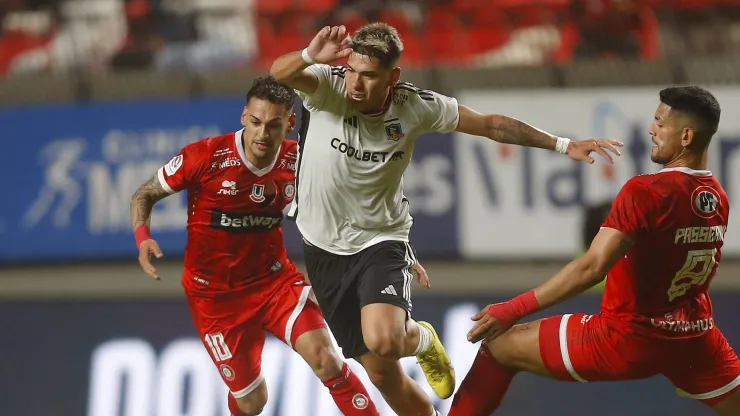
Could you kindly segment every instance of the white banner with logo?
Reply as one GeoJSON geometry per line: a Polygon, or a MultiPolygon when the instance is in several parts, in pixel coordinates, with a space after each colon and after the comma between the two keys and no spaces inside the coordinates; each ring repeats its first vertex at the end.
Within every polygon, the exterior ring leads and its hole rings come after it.
{"type": "MultiPolygon", "coordinates": [[[[661,167],[650,162],[651,138],[647,131],[659,102],[658,94],[660,87],[632,89],[537,90],[521,91],[468,91],[457,95],[461,103],[483,113],[503,114],[520,119],[551,133],[579,140],[591,138],[613,138],[623,142],[622,154],[612,167],[600,159],[593,165],[572,162],[568,157],[552,151],[500,145],[487,139],[460,134],[455,136],[455,151],[458,169],[459,203],[458,210],[460,251],[465,258],[493,258],[572,257],[582,250],[581,231],[585,205],[610,201],[628,179],[636,174],[656,172],[661,167]]],[[[735,117],[734,110],[740,106],[740,88],[713,88],[723,110],[720,128],[710,147],[709,169],[719,178],[734,205],[731,212],[723,253],[732,256],[740,255],[740,171],[740,117],[735,117]]]]}

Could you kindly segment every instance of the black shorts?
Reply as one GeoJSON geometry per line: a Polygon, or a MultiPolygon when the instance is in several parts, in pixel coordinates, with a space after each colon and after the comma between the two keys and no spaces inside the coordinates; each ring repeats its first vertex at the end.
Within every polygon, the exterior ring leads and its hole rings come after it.
{"type": "Polygon", "coordinates": [[[369,351],[363,340],[360,311],[366,304],[381,303],[396,305],[407,311],[407,319],[411,312],[411,283],[413,279],[411,267],[416,261],[416,256],[410,243],[399,241],[384,241],[352,255],[336,255],[304,242],[305,261],[309,279],[321,310],[344,356],[348,358],[356,358],[369,351]]]}

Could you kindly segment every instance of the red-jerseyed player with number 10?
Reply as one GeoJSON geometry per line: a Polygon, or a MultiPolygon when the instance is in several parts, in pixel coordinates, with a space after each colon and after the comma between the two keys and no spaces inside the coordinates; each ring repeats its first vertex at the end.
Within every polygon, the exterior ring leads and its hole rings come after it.
{"type": "Polygon", "coordinates": [[[499,406],[516,371],[525,371],[564,381],[619,381],[645,378],[660,374],[668,378],[682,396],[698,399],[722,416],[740,415],[740,360],[714,322],[708,288],[719,264],[729,211],[728,198],[720,184],[707,168],[707,149],[719,123],[720,107],[714,96],[699,87],[673,87],[660,92],[660,103],[649,131],[653,142],[651,159],[664,167],[659,173],[636,176],[626,183],[613,203],[609,215],[586,255],[572,262],[541,286],[507,302],[489,305],[473,318],[477,322],[467,336],[471,342],[485,340],[455,398],[449,416],[489,415],[499,406]],[[514,326],[519,319],[572,297],[603,280],[608,271],[600,315],[575,314],[558,316],[514,326]]]}
{"type": "Polygon", "coordinates": [[[296,123],[292,111],[296,92],[268,78],[258,78],[248,93],[241,119],[244,128],[238,132],[201,140],[188,145],[135,193],[130,207],[141,267],[154,279],[160,279],[150,260],[150,256],[163,257],[160,248],[150,236],[148,226],[153,205],[159,200],[182,189],[188,192],[188,237],[185,252],[185,268],[182,278],[192,319],[213,361],[231,392],[228,398],[230,412],[236,416],[260,414],[267,401],[267,389],[261,369],[261,356],[266,331],[281,340],[300,354],[327,387],[340,410],[346,415],[378,415],[363,385],[337,354],[309,285],[287,256],[282,231],[283,210],[295,195],[296,142],[283,139],[296,123]]]}

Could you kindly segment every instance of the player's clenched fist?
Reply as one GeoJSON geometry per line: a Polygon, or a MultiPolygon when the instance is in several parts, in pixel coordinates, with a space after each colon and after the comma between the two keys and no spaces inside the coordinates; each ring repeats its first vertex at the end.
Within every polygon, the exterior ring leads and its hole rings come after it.
{"type": "Polygon", "coordinates": [[[152,239],[148,239],[140,243],[139,250],[139,263],[145,273],[154,279],[159,280],[160,277],[157,273],[156,269],[151,262],[151,257],[152,253],[157,259],[163,257],[163,254],[157,242],[152,239]]]}
{"type": "Polygon", "coordinates": [[[316,35],[310,43],[306,51],[311,59],[316,62],[327,64],[348,56],[353,52],[349,46],[351,42],[351,38],[348,33],[345,26],[334,26],[332,27],[326,26],[316,35]]]}

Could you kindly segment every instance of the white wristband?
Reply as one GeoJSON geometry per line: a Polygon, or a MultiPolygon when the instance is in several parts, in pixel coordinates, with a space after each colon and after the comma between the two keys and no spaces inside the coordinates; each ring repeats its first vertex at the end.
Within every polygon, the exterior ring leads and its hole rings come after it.
{"type": "Polygon", "coordinates": [[[567,152],[568,147],[571,141],[570,139],[566,138],[558,137],[557,140],[555,148],[556,151],[562,154],[566,154],[567,152]]]}
{"type": "Polygon", "coordinates": [[[316,63],[309,55],[306,47],[302,51],[301,55],[303,59],[307,64],[312,65],[316,63]]]}

